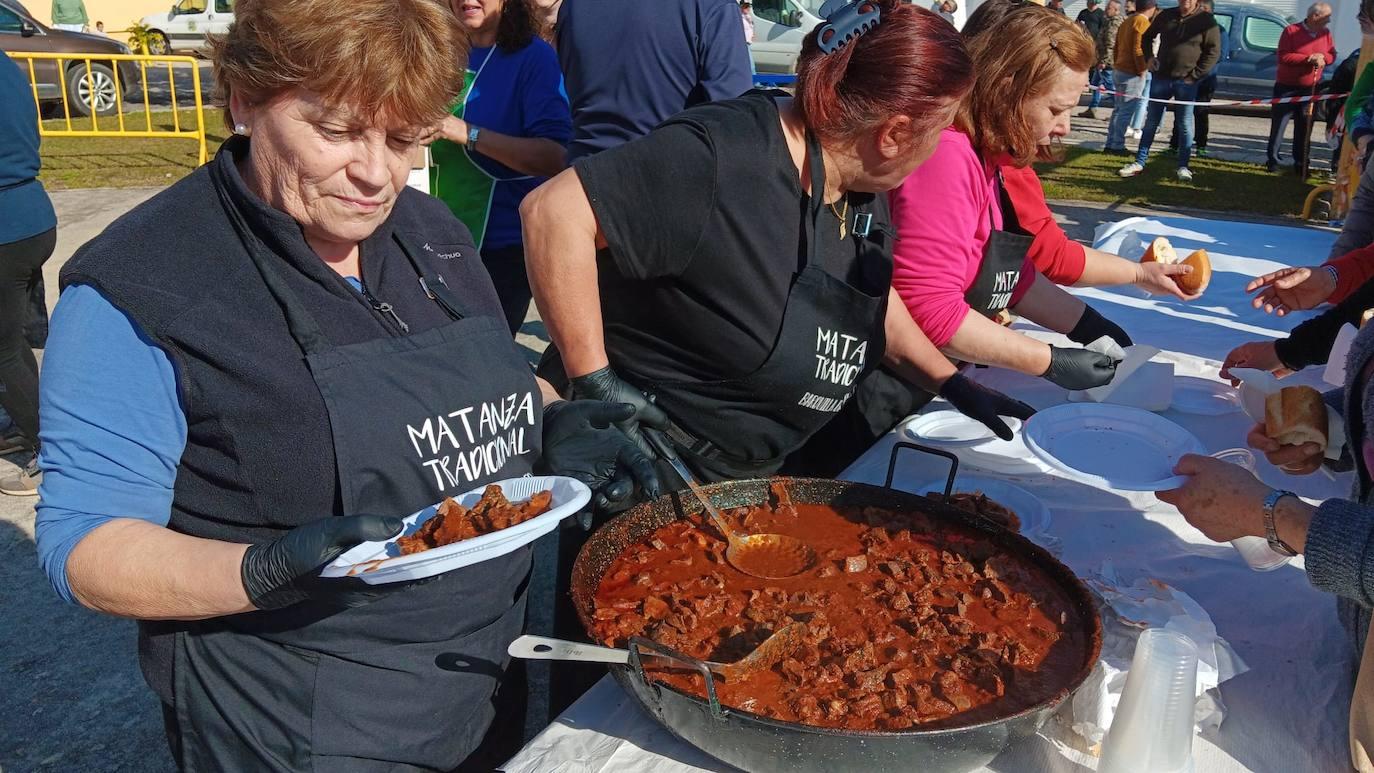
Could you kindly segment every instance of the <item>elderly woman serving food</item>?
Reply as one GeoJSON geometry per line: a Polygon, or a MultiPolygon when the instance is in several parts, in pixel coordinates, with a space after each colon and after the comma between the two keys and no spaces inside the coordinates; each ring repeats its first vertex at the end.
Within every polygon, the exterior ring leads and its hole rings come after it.
{"type": "Polygon", "coordinates": [[[212,162],[114,223],[68,263],[52,327],[42,400],[45,477],[37,525],[40,560],[61,596],[93,609],[139,620],[140,666],[163,706],[172,751],[184,770],[452,770],[475,752],[491,723],[509,641],[521,632],[531,560],[529,547],[418,583],[371,586],[354,579],[320,579],[320,568],[357,543],[396,536],[403,517],[445,497],[543,467],[589,481],[605,497],[656,485],[648,461],[611,422],[630,417],[627,406],[544,401],[553,392],[537,381],[510,338],[498,300],[469,233],[440,202],[404,187],[417,141],[446,114],[462,81],[463,37],[448,6],[438,0],[240,0],[232,29],[213,46],[217,89],[234,132],[212,162]]]}

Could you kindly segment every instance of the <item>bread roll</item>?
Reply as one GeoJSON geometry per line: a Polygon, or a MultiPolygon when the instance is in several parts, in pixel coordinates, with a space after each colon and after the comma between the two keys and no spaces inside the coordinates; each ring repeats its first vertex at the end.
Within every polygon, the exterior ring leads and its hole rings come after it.
{"type": "Polygon", "coordinates": [[[1182,261],[1182,265],[1192,267],[1191,273],[1174,277],[1175,281],[1184,293],[1190,295],[1197,295],[1203,293],[1210,282],[1212,272],[1209,255],[1205,249],[1199,249],[1182,261]]]}
{"type": "Polygon", "coordinates": [[[1367,309],[1362,315],[1360,320],[1359,327],[1362,328],[1372,319],[1374,319],[1374,309],[1367,309]]]}
{"type": "Polygon", "coordinates": [[[1146,250],[1140,262],[1144,263],[1151,262],[1160,262],[1169,264],[1178,262],[1178,257],[1171,243],[1166,238],[1161,236],[1154,239],[1146,250]]]}
{"type": "Polygon", "coordinates": [[[1296,386],[1284,388],[1268,396],[1265,405],[1265,434],[1283,445],[1301,445],[1307,443],[1316,443],[1325,451],[1328,441],[1328,424],[1327,409],[1320,392],[1310,386],[1296,386]]]}

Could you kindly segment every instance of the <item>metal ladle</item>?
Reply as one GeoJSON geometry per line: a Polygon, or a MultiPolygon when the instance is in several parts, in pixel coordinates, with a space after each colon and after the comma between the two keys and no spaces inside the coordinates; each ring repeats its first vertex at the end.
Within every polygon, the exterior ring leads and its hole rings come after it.
{"type": "Polygon", "coordinates": [[[816,562],[816,554],[810,546],[796,538],[779,534],[764,534],[746,535],[733,530],[701,489],[695,477],[673,450],[671,444],[659,431],[641,426],[641,430],[650,444],[663,460],[669,463],[686,484],[728,542],[725,557],[729,564],[745,574],[764,579],[780,579],[795,576],[805,571],[816,562]]]}
{"type": "MultiPolygon", "coordinates": [[[[552,660],[628,664],[630,659],[630,651],[532,635],[521,635],[508,646],[510,656],[526,659],[552,660]]],[[[732,663],[701,661],[712,673],[721,677],[727,682],[738,682],[757,672],[770,668],[789,654],[801,642],[806,630],[805,623],[792,623],[778,629],[746,656],[732,663]]],[[[693,664],[662,655],[641,652],[640,659],[649,662],[691,666],[693,664]]]]}

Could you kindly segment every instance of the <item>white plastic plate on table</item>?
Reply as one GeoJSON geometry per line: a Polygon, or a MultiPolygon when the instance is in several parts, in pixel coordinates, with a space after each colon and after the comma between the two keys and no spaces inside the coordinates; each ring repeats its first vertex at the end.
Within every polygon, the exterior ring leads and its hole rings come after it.
{"type": "MultiPolygon", "coordinates": [[[[1020,533],[1029,538],[1045,533],[1050,523],[1051,514],[1044,502],[1028,491],[1002,480],[981,476],[957,475],[951,494],[980,492],[995,502],[1006,507],[1016,514],[1021,523],[1020,533]]],[[[931,492],[943,494],[946,478],[935,479],[908,489],[913,492],[922,495],[931,492]]]]}
{"type": "MultiPolygon", "coordinates": [[[[998,439],[994,432],[985,425],[954,410],[939,410],[920,415],[906,423],[904,431],[916,441],[940,445],[970,445],[998,439]]],[[[1021,420],[1013,417],[1002,417],[1013,433],[1019,432],[1023,426],[1021,420]]]]}
{"type": "MultiPolygon", "coordinates": [[[[370,584],[384,584],[426,578],[505,555],[555,530],[563,519],[578,513],[590,500],[591,492],[586,485],[572,478],[556,476],[514,478],[495,483],[512,503],[524,502],[537,492],[548,490],[552,492],[552,507],[548,512],[512,527],[403,557],[396,543],[397,538],[415,533],[423,523],[436,514],[438,503],[403,519],[406,525],[401,535],[390,540],[363,543],[345,553],[322,570],[321,576],[333,578],[355,576],[370,584]]],[[[485,489],[485,485],[453,498],[465,507],[475,506],[485,489]]]]}
{"type": "Polygon", "coordinates": [[[1238,391],[1227,383],[1205,378],[1185,376],[1175,379],[1174,390],[1173,409],[1182,413],[1207,416],[1214,416],[1241,411],[1238,391]]]}
{"type": "Polygon", "coordinates": [[[1175,423],[1144,410],[1107,404],[1080,403],[1059,405],[1039,412],[1027,422],[1022,437],[1033,454],[1054,470],[1074,480],[1097,487],[1129,491],[1154,491],[1177,488],[1186,480],[1171,472],[1178,460],[1186,454],[1205,454],[1205,449],[1197,437],[1175,423]]]}

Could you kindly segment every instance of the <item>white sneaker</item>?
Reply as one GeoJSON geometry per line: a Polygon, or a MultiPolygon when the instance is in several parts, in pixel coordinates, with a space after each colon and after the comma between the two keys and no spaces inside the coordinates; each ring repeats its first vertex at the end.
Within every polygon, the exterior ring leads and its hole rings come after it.
{"type": "Polygon", "coordinates": [[[42,473],[37,464],[37,458],[35,455],[22,470],[0,481],[0,493],[12,496],[37,496],[38,488],[42,481],[42,473]]]}
{"type": "Polygon", "coordinates": [[[1193,173],[1186,167],[1177,168],[1176,177],[1179,181],[1186,182],[1191,182],[1193,179],[1193,173]]]}
{"type": "Polygon", "coordinates": [[[1128,127],[1125,132],[1126,138],[1137,138],[1141,137],[1142,131],[1128,127]]]}
{"type": "Polygon", "coordinates": [[[1136,162],[1132,162],[1118,170],[1118,175],[1123,178],[1129,178],[1137,176],[1144,171],[1144,167],[1140,164],[1136,162]]]}

